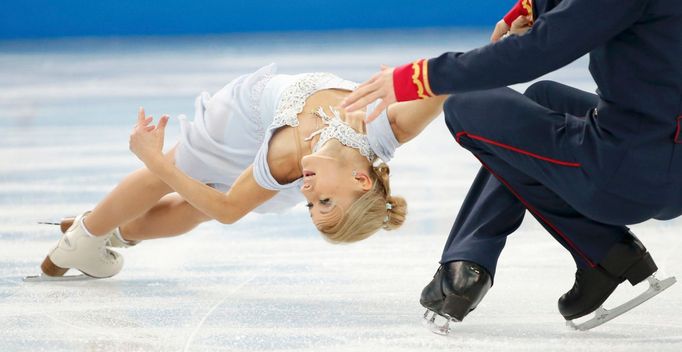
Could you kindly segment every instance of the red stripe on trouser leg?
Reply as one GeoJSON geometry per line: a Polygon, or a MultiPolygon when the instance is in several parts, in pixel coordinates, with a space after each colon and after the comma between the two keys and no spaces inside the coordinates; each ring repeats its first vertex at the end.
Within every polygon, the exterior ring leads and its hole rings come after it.
{"type": "MultiPolygon", "coordinates": [[[[568,246],[574,250],[581,257],[586,261],[589,266],[593,268],[597,266],[580,248],[557,227],[549,221],[536,209],[527,201],[503,178],[494,171],[475,154],[474,154],[484,167],[508,189],[529,211],[553,230],[565,241],[568,246]]],[[[465,132],[460,132],[455,135],[456,142],[460,144],[460,138],[463,136],[471,137],[471,135],[465,132]]],[[[485,138],[481,137],[481,141],[485,142],[485,138]]],[[[563,165],[567,163],[563,162],[558,165],[563,165]]],[[[528,155],[530,153],[526,152],[524,154],[528,155]]]]}
{"type": "Polygon", "coordinates": [[[484,162],[476,156],[484,167],[509,189],[522,203],[527,209],[537,217],[551,228],[567,243],[569,247],[576,251],[588,264],[589,266],[593,268],[597,266],[594,262],[592,262],[586,254],[577,247],[574,242],[569,239],[564,233],[553,224],[546,219],[542,214],[529,203],[518,193],[512,188],[510,184],[505,181],[502,177],[498,175],[484,162]]]}
{"type": "Polygon", "coordinates": [[[555,164],[570,167],[579,167],[582,165],[580,163],[563,161],[539,155],[525,150],[502,143],[480,136],[468,133],[469,132],[458,132],[455,136],[457,142],[461,144],[460,140],[462,136],[500,147],[514,152],[522,154],[541,160],[555,164]]]}
{"type": "MultiPolygon", "coordinates": [[[[509,189],[520,202],[534,215],[557,233],[566,243],[570,247],[592,267],[597,266],[583,251],[558,228],[544,217],[540,212],[529,203],[503,178],[497,174],[482,160],[478,156],[474,154],[484,167],[509,189]]],[[[545,157],[517,148],[479,136],[464,132],[458,132],[455,136],[456,141],[461,144],[460,140],[462,136],[497,146],[535,158],[555,164],[573,167],[580,167],[580,163],[567,162],[545,157]]]]}

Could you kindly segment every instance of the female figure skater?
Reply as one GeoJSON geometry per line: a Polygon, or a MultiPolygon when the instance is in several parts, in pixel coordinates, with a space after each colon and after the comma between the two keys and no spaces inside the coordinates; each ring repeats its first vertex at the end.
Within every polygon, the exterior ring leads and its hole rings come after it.
{"type": "Polygon", "coordinates": [[[332,243],[355,242],[366,238],[381,228],[392,231],[403,223],[406,213],[406,200],[391,195],[388,166],[379,160],[389,161],[396,147],[414,137],[442,111],[443,98],[395,104],[373,123],[365,126],[363,112],[348,115],[333,109],[358,85],[328,73],[276,75],[276,66],[271,64],[253,73],[238,77],[212,96],[204,92],[195,100],[195,121],[188,122],[181,118],[181,141],[163,156],[164,130],[169,117],[163,115],[155,126],[141,107],[130,140],[130,149],[146,166],[130,174],[93,209],[65,222],[68,228],[58,243],[49,253],[41,265],[42,272],[49,276],[62,276],[71,267],[93,277],[111,277],[121,270],[124,257],[107,247],[128,247],[142,240],[174,236],[188,232],[200,223],[214,219],[225,224],[234,223],[250,212],[276,212],[284,210],[306,199],[312,221],[320,232],[332,243]]]}

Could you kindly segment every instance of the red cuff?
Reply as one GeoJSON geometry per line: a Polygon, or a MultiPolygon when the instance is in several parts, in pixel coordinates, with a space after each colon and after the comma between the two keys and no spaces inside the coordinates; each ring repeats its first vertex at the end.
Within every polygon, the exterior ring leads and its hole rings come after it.
{"type": "Polygon", "coordinates": [[[677,144],[682,144],[682,115],[677,117],[677,127],[674,138],[674,142],[677,144]]]}
{"type": "Polygon", "coordinates": [[[422,59],[405,65],[394,68],[393,79],[394,90],[397,101],[408,101],[428,98],[434,96],[429,83],[428,72],[428,60],[422,59]]]}
{"type": "Polygon", "coordinates": [[[528,16],[530,13],[532,16],[532,7],[531,0],[519,0],[512,8],[503,18],[504,22],[511,27],[513,21],[521,16],[528,16]]]}

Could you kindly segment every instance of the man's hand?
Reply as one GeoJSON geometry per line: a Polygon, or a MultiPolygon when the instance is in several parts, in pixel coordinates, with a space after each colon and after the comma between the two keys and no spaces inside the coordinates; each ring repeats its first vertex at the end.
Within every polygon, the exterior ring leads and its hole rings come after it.
{"type": "Polygon", "coordinates": [[[518,16],[512,23],[509,27],[504,20],[501,20],[497,23],[491,36],[491,42],[495,42],[499,40],[507,35],[522,35],[526,33],[532,26],[532,16],[518,16]]]}
{"type": "Polygon", "coordinates": [[[490,39],[492,41],[490,42],[495,42],[502,38],[510,29],[510,28],[504,20],[501,20],[496,24],[490,39]]]}
{"type": "Polygon", "coordinates": [[[348,125],[354,130],[359,133],[366,134],[366,125],[365,121],[366,119],[366,115],[365,111],[361,110],[356,111],[352,112],[348,112],[340,108],[340,119],[348,125]]]}
{"type": "Polygon", "coordinates": [[[345,98],[341,105],[348,113],[360,110],[378,99],[382,99],[380,103],[373,111],[367,111],[367,116],[365,122],[369,123],[378,117],[384,109],[396,101],[393,83],[393,68],[382,64],[381,71],[372,76],[369,80],[363,83],[353,92],[345,98]]]}
{"type": "Polygon", "coordinates": [[[522,35],[526,33],[532,26],[532,20],[531,16],[520,16],[513,21],[509,33],[512,35],[522,35]]]}

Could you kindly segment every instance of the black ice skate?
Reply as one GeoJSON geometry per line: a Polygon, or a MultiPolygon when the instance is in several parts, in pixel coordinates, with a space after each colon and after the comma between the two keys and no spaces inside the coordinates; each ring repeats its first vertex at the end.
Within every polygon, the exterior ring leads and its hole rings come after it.
{"type": "Polygon", "coordinates": [[[455,261],[441,265],[430,283],[423,289],[420,300],[421,305],[427,309],[423,316],[427,325],[432,332],[446,335],[450,332],[449,323],[453,321],[462,321],[467,314],[476,308],[491,286],[492,280],[486,269],[475,263],[466,261],[455,261]],[[437,315],[448,320],[443,324],[436,324],[437,315]]]}
{"type": "Polygon", "coordinates": [[[566,320],[569,326],[578,330],[587,330],[600,325],[628,311],[656,295],[664,290],[675,282],[674,276],[661,281],[652,276],[658,269],[651,256],[641,242],[635,237],[625,242],[616,244],[607,254],[606,258],[595,268],[579,268],[576,273],[574,286],[558,300],[559,310],[566,320]],[[650,286],[647,291],[627,302],[611,310],[606,310],[601,306],[621,282],[628,280],[633,286],[645,280],[647,278],[650,286]],[[572,320],[582,317],[597,310],[594,318],[576,325],[572,320]]]}

